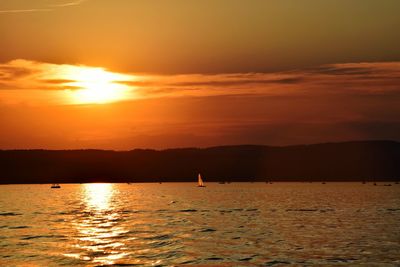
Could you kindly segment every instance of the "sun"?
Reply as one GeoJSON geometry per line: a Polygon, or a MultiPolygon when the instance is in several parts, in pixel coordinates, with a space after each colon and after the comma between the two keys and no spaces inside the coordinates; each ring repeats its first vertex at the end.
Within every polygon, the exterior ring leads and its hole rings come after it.
{"type": "Polygon", "coordinates": [[[128,75],[120,74],[107,71],[102,68],[78,67],[70,70],[65,76],[71,82],[68,82],[68,86],[75,89],[71,90],[71,101],[75,104],[101,104],[124,100],[132,93],[132,89],[133,88],[123,83],[132,80],[132,76],[128,75]]]}

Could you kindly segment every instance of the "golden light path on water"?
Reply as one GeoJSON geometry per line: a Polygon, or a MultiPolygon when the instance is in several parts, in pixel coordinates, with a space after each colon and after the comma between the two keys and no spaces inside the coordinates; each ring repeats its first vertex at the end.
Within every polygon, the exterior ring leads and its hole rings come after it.
{"type": "Polygon", "coordinates": [[[115,261],[123,258],[129,254],[126,250],[125,243],[118,241],[120,236],[129,231],[118,225],[121,216],[112,204],[112,201],[116,190],[113,184],[94,183],[96,184],[86,184],[82,185],[82,189],[84,205],[84,209],[81,215],[73,224],[78,232],[77,242],[74,246],[81,251],[77,253],[64,254],[65,256],[101,264],[114,264],[115,261]]]}
{"type": "Polygon", "coordinates": [[[110,208],[110,204],[111,196],[112,198],[114,192],[113,188],[113,184],[97,183],[93,184],[87,184],[83,185],[85,190],[86,202],[88,206],[89,207],[95,210],[100,211],[106,210],[110,208]]]}

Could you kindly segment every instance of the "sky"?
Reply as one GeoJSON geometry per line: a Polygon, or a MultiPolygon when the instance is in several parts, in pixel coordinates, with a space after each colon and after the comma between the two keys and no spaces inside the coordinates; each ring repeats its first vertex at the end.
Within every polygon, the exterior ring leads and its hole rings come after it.
{"type": "Polygon", "coordinates": [[[126,150],[137,148],[204,147],[220,145],[249,144],[284,145],[378,139],[400,140],[400,36],[397,31],[400,27],[400,0],[309,0],[299,1],[279,0],[226,0],[181,1],[175,0],[0,0],[0,149],[73,149],[92,148],[126,150]]]}

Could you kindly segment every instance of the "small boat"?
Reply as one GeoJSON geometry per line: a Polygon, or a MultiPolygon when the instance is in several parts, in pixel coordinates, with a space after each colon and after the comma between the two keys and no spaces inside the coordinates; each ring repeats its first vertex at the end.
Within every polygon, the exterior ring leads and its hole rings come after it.
{"type": "Polygon", "coordinates": [[[62,187],[58,184],[52,184],[51,188],[53,189],[57,189],[62,187]]]}
{"type": "Polygon", "coordinates": [[[225,181],[220,181],[219,184],[225,184],[225,181]]]}
{"type": "Polygon", "coordinates": [[[384,184],[384,186],[393,186],[390,184],[384,184]]]}
{"type": "Polygon", "coordinates": [[[198,187],[205,187],[205,186],[200,173],[198,175],[198,187]]]}

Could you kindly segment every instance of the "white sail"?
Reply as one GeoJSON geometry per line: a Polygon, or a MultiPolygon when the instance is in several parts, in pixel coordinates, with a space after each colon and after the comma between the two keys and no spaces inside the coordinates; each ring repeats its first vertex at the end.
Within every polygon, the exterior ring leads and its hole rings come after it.
{"type": "Polygon", "coordinates": [[[198,186],[200,187],[204,187],[204,185],[200,172],[198,175],[198,186]]]}

